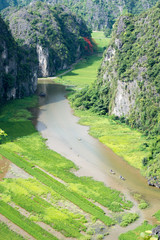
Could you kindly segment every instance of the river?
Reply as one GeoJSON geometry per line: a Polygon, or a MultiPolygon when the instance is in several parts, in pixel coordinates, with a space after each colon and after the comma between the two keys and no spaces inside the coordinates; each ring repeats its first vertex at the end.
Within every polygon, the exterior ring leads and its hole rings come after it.
{"type": "MultiPolygon", "coordinates": [[[[132,167],[126,162],[97,140],[88,134],[89,127],[78,124],[78,117],[74,116],[71,108],[65,96],[66,94],[65,86],[59,84],[55,84],[50,80],[40,80],[38,86],[38,93],[42,92],[46,93],[46,97],[39,97],[39,107],[36,113],[35,127],[41,133],[43,137],[47,139],[47,144],[51,150],[52,149],[74,162],[80,169],[75,174],[79,176],[92,176],[95,180],[103,181],[106,185],[125,193],[128,199],[132,200],[132,193],[136,192],[141,194],[143,197],[150,205],[146,210],[140,211],[141,217],[136,223],[132,224],[129,228],[124,230],[124,232],[129,229],[133,229],[145,219],[152,223],[156,223],[156,219],[152,216],[156,211],[160,209],[160,189],[149,187],[145,178],[141,176],[140,171],[132,167]],[[125,181],[120,180],[119,175],[125,176],[125,181]],[[113,175],[110,172],[110,168],[117,174],[113,175]]],[[[122,230],[116,229],[112,236],[112,240],[115,239],[122,230]]]]}

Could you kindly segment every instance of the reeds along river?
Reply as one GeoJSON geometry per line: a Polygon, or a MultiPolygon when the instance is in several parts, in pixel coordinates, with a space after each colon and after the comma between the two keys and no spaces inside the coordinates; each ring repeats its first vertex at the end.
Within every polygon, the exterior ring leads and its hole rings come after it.
{"type": "Polygon", "coordinates": [[[160,208],[160,189],[149,187],[145,178],[141,176],[140,172],[126,163],[123,159],[119,157],[106,147],[88,134],[88,127],[79,125],[77,117],[73,115],[73,112],[65,96],[66,93],[65,86],[56,84],[51,81],[41,80],[38,86],[38,93],[43,92],[47,95],[44,97],[39,97],[39,107],[37,111],[35,124],[37,129],[41,133],[43,137],[48,139],[47,143],[49,147],[72,161],[80,167],[80,169],[76,174],[80,176],[92,176],[94,179],[102,181],[108,186],[121,191],[127,195],[127,197],[131,199],[131,193],[135,192],[140,193],[143,197],[150,205],[150,207],[143,211],[144,218],[150,222],[155,223],[155,218],[151,216],[160,208]],[[119,178],[121,174],[126,179],[124,182],[119,178]],[[109,173],[111,168],[116,173],[114,174],[109,173]]]}

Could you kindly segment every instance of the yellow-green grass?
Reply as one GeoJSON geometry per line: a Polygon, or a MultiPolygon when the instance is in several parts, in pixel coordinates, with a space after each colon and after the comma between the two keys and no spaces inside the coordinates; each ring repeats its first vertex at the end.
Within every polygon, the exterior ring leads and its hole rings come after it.
{"type": "Polygon", "coordinates": [[[94,203],[95,201],[106,207],[113,212],[122,212],[131,208],[133,204],[124,198],[123,194],[107,187],[102,183],[87,177],[78,177],[69,170],[78,168],[73,163],[57,153],[47,148],[44,140],[34,128],[30,120],[31,116],[27,109],[36,104],[36,97],[32,97],[24,99],[12,101],[2,108],[1,107],[0,124],[1,128],[8,134],[0,147],[0,154],[6,157],[33,177],[28,179],[6,179],[0,182],[0,197],[3,207],[0,211],[3,214],[16,224],[32,235],[34,234],[34,227],[40,231],[39,240],[45,231],[37,226],[36,221],[41,221],[49,225],[67,237],[73,237],[80,240],[82,237],[81,231],[87,232],[88,220],[84,218],[84,212],[89,213],[94,220],[98,219],[108,226],[115,223],[114,219],[105,215],[103,210],[94,203]],[[8,203],[13,203],[29,212],[29,218],[24,217],[13,207],[8,206],[8,203]],[[70,209],[65,209],[65,202],[70,202],[70,204],[77,206],[78,209],[82,209],[83,213],[78,214],[74,213],[70,209]],[[64,183],[60,182],[47,174],[48,172],[64,181],[64,183]],[[27,224],[32,224],[31,228],[27,228],[27,224]],[[36,167],[42,167],[46,172],[36,167]],[[24,225],[22,219],[24,219],[24,225]]]}
{"type": "MultiPolygon", "coordinates": [[[[73,190],[82,195],[86,195],[87,197],[100,202],[100,203],[104,204],[113,210],[111,206],[112,198],[116,198],[120,203],[122,199],[118,197],[119,192],[110,189],[105,187],[103,183],[95,182],[92,179],[83,177],[84,178],[79,178],[73,174],[70,170],[72,168],[76,169],[74,163],[68,160],[57,153],[51,150],[47,149],[45,142],[38,132],[36,132],[29,120],[23,121],[23,128],[19,128],[18,123],[22,123],[19,118],[16,125],[14,125],[14,128],[8,127],[8,123],[13,122],[9,120],[14,118],[14,114],[16,114],[17,108],[20,112],[21,103],[19,106],[20,100],[15,102],[15,106],[11,103],[12,108],[10,112],[10,116],[6,117],[4,114],[9,108],[9,104],[3,108],[2,114],[0,119],[0,123],[2,127],[9,136],[7,142],[1,145],[0,152],[5,151],[12,153],[19,153],[18,157],[23,157],[23,159],[28,159],[33,165],[37,165],[52,173],[53,175],[58,177],[62,179],[69,184],[69,189],[73,190]],[[28,135],[27,128],[30,130],[28,135]],[[23,135],[23,129],[25,130],[23,135]],[[106,199],[105,194],[107,197],[106,199]],[[9,140],[12,139],[12,141],[9,140]]],[[[122,202],[120,209],[125,208],[125,203],[122,202]]],[[[23,100],[23,105],[25,108],[24,100],[23,100]]],[[[28,100],[26,98],[26,103],[28,100]]]]}
{"type": "Polygon", "coordinates": [[[120,225],[120,226],[124,227],[129,225],[131,223],[135,221],[137,220],[135,219],[139,218],[139,215],[137,213],[129,213],[127,214],[122,217],[122,221],[120,225]]]}
{"type": "Polygon", "coordinates": [[[92,33],[92,37],[97,44],[98,48],[98,52],[103,52],[106,47],[108,46],[111,39],[112,38],[106,38],[103,31],[93,31],[92,33]]]}
{"type": "Polygon", "coordinates": [[[73,70],[62,76],[55,79],[54,80],[54,81],[67,85],[73,85],[78,87],[79,88],[86,87],[84,86],[90,85],[96,80],[97,72],[101,62],[101,57],[100,57],[96,55],[91,55],[93,56],[89,56],[81,60],[80,62],[76,64],[73,70]]]}
{"type": "Polygon", "coordinates": [[[1,222],[0,223],[0,239],[3,240],[24,240],[24,238],[10,229],[9,228],[5,223],[1,222]]]}
{"type": "MultiPolygon", "coordinates": [[[[149,224],[145,221],[142,225],[136,228],[135,230],[129,231],[126,233],[121,234],[118,239],[121,240],[137,240],[144,239],[140,237],[141,233],[146,231],[148,230],[152,230],[153,226],[149,224]]],[[[147,237],[146,239],[148,239],[147,237]]]]}
{"type": "Polygon", "coordinates": [[[160,223],[160,210],[158,211],[153,215],[157,218],[157,219],[160,223]]]}
{"type": "MultiPolygon", "coordinates": [[[[99,67],[100,67],[102,56],[99,56],[99,54],[95,54],[91,56],[89,56],[85,58],[75,65],[73,70],[66,74],[54,80],[54,81],[67,85],[73,85],[78,87],[79,88],[86,87],[84,86],[91,85],[96,79],[97,75],[99,67]]],[[[105,47],[106,48],[109,45],[110,39],[105,37],[103,31],[97,31],[92,33],[92,36],[95,41],[98,45],[98,52],[103,52],[105,47]]]]}
{"type": "Polygon", "coordinates": [[[137,193],[134,193],[133,196],[135,200],[138,200],[136,201],[140,204],[138,205],[140,209],[144,209],[148,207],[149,206],[147,202],[143,199],[141,195],[137,193]]]}
{"type": "Polygon", "coordinates": [[[47,240],[52,240],[50,239],[56,240],[58,239],[45,230],[38,225],[33,222],[29,219],[18,212],[17,210],[6,203],[4,201],[0,200],[0,213],[24,230],[34,237],[35,239],[39,240],[43,240],[44,238],[47,240]]]}
{"type": "MultiPolygon", "coordinates": [[[[119,236],[119,240],[135,240],[146,239],[150,239],[149,235],[151,234],[149,232],[156,226],[154,226],[150,224],[149,225],[147,221],[145,221],[142,225],[133,230],[129,231],[126,233],[122,234],[119,236]]],[[[157,218],[160,222],[160,210],[158,211],[153,215],[157,218]]],[[[157,237],[152,239],[158,239],[158,236],[155,236],[157,237]]]]}
{"type": "Polygon", "coordinates": [[[80,123],[84,125],[88,125],[91,126],[90,130],[90,134],[95,137],[97,138],[104,144],[110,148],[118,155],[122,157],[131,165],[137,168],[141,169],[142,167],[142,159],[148,155],[150,154],[150,153],[149,149],[141,150],[142,148],[143,143],[148,141],[140,132],[127,126],[126,125],[113,120],[107,116],[100,116],[96,114],[89,111],[83,111],[77,110],[76,109],[75,114],[80,117],[80,123]]]}

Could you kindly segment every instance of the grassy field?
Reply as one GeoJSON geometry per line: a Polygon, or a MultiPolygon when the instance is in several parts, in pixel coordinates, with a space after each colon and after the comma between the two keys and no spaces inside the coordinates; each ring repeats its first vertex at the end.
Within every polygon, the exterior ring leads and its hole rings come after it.
{"type": "Polygon", "coordinates": [[[130,128],[124,124],[121,123],[113,120],[107,116],[101,116],[96,114],[89,111],[85,111],[75,110],[75,114],[80,117],[80,122],[81,124],[90,126],[90,134],[95,137],[99,139],[101,142],[109,147],[118,155],[123,157],[128,163],[137,168],[141,169],[142,167],[142,159],[150,153],[149,149],[144,148],[144,142],[147,143],[147,139],[139,132],[136,130],[130,128]]]}
{"type": "Polygon", "coordinates": [[[156,217],[159,222],[160,222],[160,210],[157,212],[156,212],[154,216],[156,217]]]}
{"type": "MultiPolygon", "coordinates": [[[[73,70],[63,76],[60,77],[54,80],[54,81],[62,83],[68,85],[73,85],[78,87],[79,88],[85,87],[87,85],[91,85],[96,79],[99,66],[100,67],[102,56],[102,54],[99,57],[99,54],[94,54],[94,55],[86,57],[77,64],[75,65],[73,70]]],[[[92,35],[93,39],[94,39],[98,46],[98,51],[102,53],[104,49],[105,48],[107,47],[110,41],[110,38],[105,38],[104,34],[101,30],[100,32],[93,32],[92,35]]]]}
{"type": "Polygon", "coordinates": [[[9,228],[7,225],[1,222],[0,223],[0,239],[9,240],[24,240],[24,238],[18,234],[11,230],[9,228]]]}
{"type": "Polygon", "coordinates": [[[103,31],[93,31],[92,33],[92,37],[97,44],[98,48],[98,52],[103,52],[104,50],[108,45],[110,41],[110,38],[106,38],[103,31]]]}
{"type": "Polygon", "coordinates": [[[93,56],[89,56],[83,59],[77,64],[74,67],[74,69],[63,76],[54,79],[54,81],[62,83],[66,85],[73,85],[79,88],[81,88],[83,87],[91,84],[96,80],[97,72],[101,62],[101,57],[100,57],[96,55],[91,55],[93,56]]]}
{"type": "MultiPolygon", "coordinates": [[[[136,228],[136,229],[132,231],[128,231],[127,233],[122,234],[119,236],[119,240],[150,240],[148,239],[154,240],[158,240],[158,236],[153,236],[153,238],[151,238],[150,234],[153,228],[157,226],[154,226],[150,224],[149,225],[147,221],[143,221],[145,222],[140,226],[136,228]]],[[[159,222],[160,220],[160,209],[154,216],[156,217],[159,222]]]]}
{"type": "MultiPolygon", "coordinates": [[[[103,183],[95,181],[87,177],[77,177],[69,170],[78,168],[72,162],[46,147],[45,141],[34,128],[30,120],[31,114],[27,109],[33,107],[37,101],[37,97],[31,97],[25,99],[12,101],[1,108],[0,121],[0,126],[7,134],[0,147],[0,154],[8,159],[20,168],[18,174],[13,171],[14,177],[10,179],[5,179],[0,182],[0,212],[14,223],[37,239],[53,239],[57,239],[57,237],[52,235],[47,229],[44,229],[37,223],[42,222],[66,237],[72,237],[78,239],[92,239],[92,234],[94,231],[94,237],[103,236],[108,233],[108,227],[116,223],[116,219],[111,214],[115,212],[120,215],[126,209],[128,213],[133,204],[125,199],[121,193],[112,189],[105,187],[103,183]],[[111,212],[108,217],[101,207],[96,206],[95,201],[105,207],[111,212]],[[29,174],[28,179],[23,179],[23,170],[29,174]]],[[[7,230],[8,237],[13,234],[7,230]]]]}

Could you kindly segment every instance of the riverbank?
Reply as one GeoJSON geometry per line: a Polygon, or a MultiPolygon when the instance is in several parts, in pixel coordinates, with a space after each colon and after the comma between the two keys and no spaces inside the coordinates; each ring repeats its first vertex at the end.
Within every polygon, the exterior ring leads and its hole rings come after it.
{"type": "MultiPolygon", "coordinates": [[[[150,139],[150,144],[149,143],[147,138],[141,133],[134,129],[132,129],[118,121],[115,121],[109,117],[102,117],[88,111],[83,111],[75,110],[75,114],[81,118],[79,123],[89,126],[91,126],[90,130],[90,134],[112,149],[117,154],[125,159],[128,163],[137,168],[143,173],[143,167],[142,162],[143,158],[144,158],[150,154],[150,149],[148,146],[152,144],[150,139]]],[[[61,83],[68,85],[76,85],[77,88],[81,88],[85,82],[82,81],[79,86],[79,81],[77,81],[77,78],[81,79],[80,78],[79,68],[77,68],[76,76],[73,79],[74,74],[70,73],[57,80],[57,82],[61,83]]],[[[144,230],[144,225],[143,225],[137,229],[137,234],[144,230]]],[[[153,204],[152,206],[152,210],[148,211],[150,215],[155,214],[153,204]]],[[[120,239],[127,239],[128,235],[127,235],[120,239]]],[[[92,81],[89,81],[89,85],[92,84],[92,81]]],[[[145,223],[145,225],[145,231],[147,228],[145,223]]],[[[136,236],[136,229],[135,233],[134,237],[136,236]]],[[[159,209],[155,209],[156,212],[159,209]]],[[[148,228],[152,228],[149,225],[148,228]]],[[[85,72],[85,69],[82,70],[85,72]]],[[[85,65],[82,66],[85,67],[85,65]]],[[[152,199],[149,200],[152,201],[152,199]]]]}
{"type": "MultiPolygon", "coordinates": [[[[34,106],[37,102],[36,97],[12,101],[6,105],[1,110],[0,123],[2,127],[7,134],[7,136],[0,148],[1,157],[4,156],[19,168],[14,172],[15,167],[12,167],[12,177],[5,178],[0,182],[1,196],[1,205],[0,212],[14,224],[18,225],[22,229],[36,239],[43,239],[43,234],[45,234],[45,239],[50,239],[51,235],[59,239],[62,235],[62,238],[71,237],[78,239],[108,239],[106,235],[110,230],[110,226],[118,222],[120,224],[123,220],[123,216],[127,214],[132,206],[131,202],[125,199],[122,193],[106,187],[103,183],[94,181],[93,179],[86,177],[78,177],[70,171],[77,170],[75,164],[55,152],[48,149],[45,144],[44,140],[34,128],[30,120],[32,114],[26,109],[34,106]],[[54,231],[53,235],[49,230],[49,227],[54,231]],[[33,233],[39,231],[38,235],[33,233]],[[38,225],[42,222],[44,224],[38,225]]],[[[12,234],[8,230],[8,235],[12,234]]]]}
{"type": "MultiPolygon", "coordinates": [[[[118,157],[114,153],[107,149],[95,139],[88,135],[88,128],[77,124],[78,118],[73,116],[72,112],[67,100],[65,98],[66,91],[65,90],[65,86],[54,84],[51,82],[42,80],[39,86],[39,92],[45,89],[48,96],[41,102],[40,111],[38,115],[37,129],[41,132],[42,136],[47,139],[47,145],[52,149],[57,151],[64,156],[69,158],[81,168],[77,171],[73,171],[80,176],[91,176],[97,180],[103,181],[106,185],[124,192],[129,196],[133,193],[138,192],[152,205],[142,212],[146,219],[152,222],[152,223],[157,221],[151,216],[155,211],[159,209],[159,198],[158,189],[150,188],[144,179],[135,168],[129,166],[125,161],[118,157]],[[121,181],[119,178],[120,174],[126,177],[126,181],[121,181]],[[110,174],[110,169],[114,169],[115,175],[110,174]]],[[[117,227],[116,228],[109,239],[117,239],[122,230],[117,227]]],[[[138,225],[131,225],[132,229],[141,224],[143,220],[134,223],[138,225]]],[[[139,200],[141,205],[143,203],[139,200]]],[[[127,229],[123,231],[130,230],[127,229]]]]}

